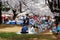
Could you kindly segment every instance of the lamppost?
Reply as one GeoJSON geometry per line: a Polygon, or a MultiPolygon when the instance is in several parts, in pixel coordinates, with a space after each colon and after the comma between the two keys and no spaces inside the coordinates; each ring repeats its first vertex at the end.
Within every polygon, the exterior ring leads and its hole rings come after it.
{"type": "Polygon", "coordinates": [[[0,0],[0,25],[2,22],[2,12],[1,14],[2,6],[2,1],[0,0]]]}

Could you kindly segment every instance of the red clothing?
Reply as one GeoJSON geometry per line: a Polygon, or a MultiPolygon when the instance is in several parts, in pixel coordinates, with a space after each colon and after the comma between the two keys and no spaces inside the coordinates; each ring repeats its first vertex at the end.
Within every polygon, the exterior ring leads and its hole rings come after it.
{"type": "Polygon", "coordinates": [[[38,18],[38,16],[35,16],[33,17],[35,21],[38,21],[39,16],[38,18]]]}
{"type": "Polygon", "coordinates": [[[5,20],[6,18],[5,14],[3,17],[2,15],[2,20],[5,20]]]}

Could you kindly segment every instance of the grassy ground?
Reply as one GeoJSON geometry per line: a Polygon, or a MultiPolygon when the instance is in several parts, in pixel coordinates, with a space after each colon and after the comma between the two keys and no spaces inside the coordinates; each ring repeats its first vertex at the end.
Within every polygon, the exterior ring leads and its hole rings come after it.
{"type": "Polygon", "coordinates": [[[33,34],[35,35],[27,34],[20,34],[12,33],[8,33],[2,32],[4,33],[0,33],[0,39],[7,40],[56,40],[52,35],[46,34],[33,34]]]}
{"type": "Polygon", "coordinates": [[[58,39],[60,40],[58,37],[56,37],[53,34],[51,34],[49,32],[46,32],[46,33],[41,33],[41,34],[34,34],[34,35],[31,35],[31,34],[16,34],[16,32],[18,32],[18,29],[20,30],[20,28],[21,26],[20,25],[5,25],[5,24],[0,25],[0,40],[58,40],[58,39]],[[8,30],[8,31],[5,31],[5,30],[8,30]],[[2,30],[4,31],[2,32],[2,30]],[[14,30],[11,30],[14,29],[14,30]],[[8,28],[6,29],[6,28],[8,28]],[[10,31],[10,32],[9,32],[10,31]]]}

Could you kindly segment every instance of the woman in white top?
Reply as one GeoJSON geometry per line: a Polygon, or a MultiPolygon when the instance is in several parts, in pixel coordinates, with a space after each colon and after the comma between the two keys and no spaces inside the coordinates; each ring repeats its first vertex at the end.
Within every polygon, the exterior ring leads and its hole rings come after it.
{"type": "Polygon", "coordinates": [[[35,28],[31,25],[29,25],[28,30],[28,34],[34,34],[35,32],[35,28]]]}

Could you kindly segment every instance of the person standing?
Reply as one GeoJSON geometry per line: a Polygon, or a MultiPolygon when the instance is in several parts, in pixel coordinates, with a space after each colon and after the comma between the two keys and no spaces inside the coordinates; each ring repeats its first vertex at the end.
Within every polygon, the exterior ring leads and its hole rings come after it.
{"type": "Polygon", "coordinates": [[[25,20],[26,25],[29,25],[29,14],[26,14],[26,22],[25,20]]]}

